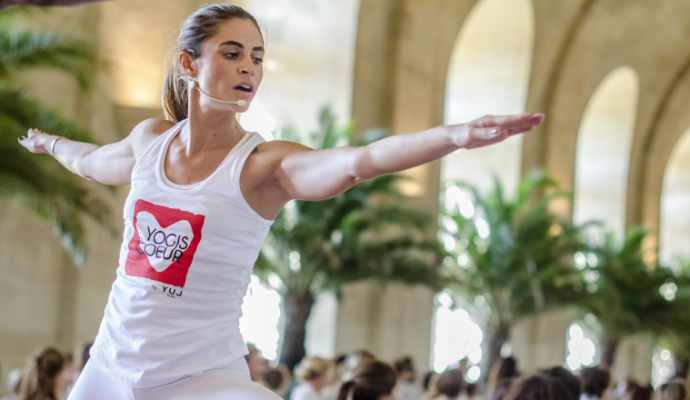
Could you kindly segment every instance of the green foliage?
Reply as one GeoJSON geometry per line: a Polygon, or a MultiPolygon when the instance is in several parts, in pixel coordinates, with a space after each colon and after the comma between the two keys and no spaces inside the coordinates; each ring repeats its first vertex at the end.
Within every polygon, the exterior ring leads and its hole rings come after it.
{"type": "MultiPolygon", "coordinates": [[[[276,218],[254,270],[265,277],[274,272],[284,284],[283,293],[292,293],[298,296],[313,296],[325,290],[338,290],[343,284],[366,279],[373,279],[383,282],[395,281],[423,284],[436,288],[441,287],[437,267],[440,253],[436,242],[425,236],[431,221],[425,214],[403,208],[400,204],[403,200],[398,190],[400,176],[388,175],[360,183],[342,194],[330,199],[316,202],[302,201],[291,201],[276,218]]],[[[352,125],[348,124],[344,129],[337,129],[333,115],[326,109],[320,113],[318,131],[309,136],[309,144],[316,149],[329,148],[341,143],[349,145],[352,125]]],[[[294,139],[299,138],[292,130],[282,136],[294,139]]]]}
{"type": "Polygon", "coordinates": [[[643,247],[644,240],[648,233],[644,229],[634,228],[628,233],[622,244],[618,245],[613,234],[607,234],[603,245],[592,245],[589,251],[597,258],[595,264],[589,263],[580,265],[584,273],[586,287],[590,293],[583,299],[582,310],[596,316],[601,329],[600,335],[603,340],[614,343],[628,336],[638,334],[648,334],[656,336],[664,336],[677,343],[675,347],[676,351],[688,351],[681,343],[689,339],[690,319],[686,314],[690,303],[690,278],[685,271],[675,271],[660,265],[649,266],[645,263],[643,247]]]}
{"type": "Polygon", "coordinates": [[[567,221],[548,211],[552,200],[566,195],[560,192],[536,201],[537,192],[549,189],[557,189],[555,181],[542,174],[534,174],[522,180],[514,196],[506,201],[500,182],[496,182],[493,190],[483,196],[474,185],[461,182],[450,182],[446,184],[445,203],[442,207],[439,238],[445,245],[450,254],[444,261],[457,293],[464,297],[469,304],[476,303],[486,316],[493,329],[505,328],[526,317],[563,304],[564,294],[573,291],[573,285],[577,279],[573,274],[572,259],[574,253],[582,246],[578,238],[578,230],[567,221]],[[472,206],[462,204],[461,189],[468,191],[472,206]]]}
{"type": "Polygon", "coordinates": [[[676,295],[673,301],[670,319],[664,329],[658,332],[660,339],[668,349],[669,348],[677,360],[690,360],[690,315],[687,311],[690,307],[690,259],[677,258],[676,268],[673,269],[674,273],[673,281],[677,288],[676,295]]]}
{"type": "Polygon", "coordinates": [[[98,63],[95,50],[86,42],[44,31],[28,31],[15,21],[15,16],[27,12],[22,8],[11,8],[0,13],[0,196],[13,196],[39,216],[54,223],[65,247],[79,261],[84,252],[85,234],[80,215],[87,215],[104,224],[108,209],[103,201],[94,197],[85,187],[83,182],[47,156],[31,154],[17,143],[17,138],[25,134],[30,127],[37,127],[52,134],[82,141],[92,141],[89,132],[56,111],[46,107],[42,103],[31,96],[28,90],[17,85],[17,75],[24,71],[40,68],[64,72],[76,80],[82,89],[89,89],[93,84],[98,63]]]}

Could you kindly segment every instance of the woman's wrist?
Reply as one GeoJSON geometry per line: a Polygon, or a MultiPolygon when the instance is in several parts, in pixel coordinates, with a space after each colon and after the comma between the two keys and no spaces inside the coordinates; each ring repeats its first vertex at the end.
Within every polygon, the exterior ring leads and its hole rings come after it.
{"type": "Polygon", "coordinates": [[[455,150],[467,147],[467,145],[469,134],[469,128],[467,124],[458,124],[456,125],[448,125],[444,126],[447,132],[447,136],[451,144],[449,145],[455,150]]]}
{"type": "Polygon", "coordinates": [[[37,143],[40,148],[41,152],[49,155],[54,156],[54,149],[58,140],[63,139],[61,136],[51,135],[45,134],[40,137],[40,141],[37,143]]]}

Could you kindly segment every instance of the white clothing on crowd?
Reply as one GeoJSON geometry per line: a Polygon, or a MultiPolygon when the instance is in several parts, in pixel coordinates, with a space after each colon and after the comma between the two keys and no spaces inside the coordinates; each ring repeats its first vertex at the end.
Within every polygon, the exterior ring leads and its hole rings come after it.
{"type": "Polygon", "coordinates": [[[336,400],[338,397],[340,386],[341,384],[338,382],[330,385],[328,385],[321,389],[320,394],[322,399],[325,400],[336,400]]]}
{"type": "Polygon", "coordinates": [[[6,381],[8,394],[4,395],[0,400],[19,400],[19,395],[14,391],[16,390],[22,375],[22,370],[19,368],[15,368],[9,372],[6,381]]]}
{"type": "MultiPolygon", "coordinates": [[[[116,279],[112,287],[99,332],[91,351],[91,363],[106,374],[96,374],[92,365],[90,375],[107,376],[127,388],[141,389],[159,387],[191,376],[203,380],[208,370],[215,377],[229,374],[218,370],[243,358],[248,349],[238,329],[242,302],[250,280],[252,269],[272,222],[261,217],[248,205],[240,190],[239,179],[244,163],[252,151],[264,141],[257,133],[248,132],[234,147],[215,171],[207,179],[192,185],[178,185],[166,179],[164,167],[168,147],[188,120],[183,120],[155,140],[137,162],[132,170],[131,187],[123,212],[125,226],[116,279]]],[[[93,387],[81,381],[90,377],[82,374],[76,386],[93,387]]]]}
{"type": "Polygon", "coordinates": [[[422,392],[420,388],[412,382],[399,380],[396,385],[395,394],[396,400],[420,400],[422,396],[422,392]]]}
{"type": "Polygon", "coordinates": [[[84,369],[79,380],[73,389],[68,400],[200,400],[226,400],[230,399],[253,400],[282,400],[277,395],[261,385],[249,379],[249,372],[245,361],[242,357],[232,364],[224,368],[207,371],[200,375],[184,378],[179,381],[156,387],[139,389],[130,387],[120,380],[114,378],[99,368],[96,364],[89,362],[84,369]]]}
{"type": "Polygon", "coordinates": [[[290,398],[292,400],[325,400],[319,392],[311,385],[307,383],[303,383],[294,387],[291,393],[290,398]]]}
{"type": "Polygon", "coordinates": [[[580,398],[580,400],[601,400],[598,396],[594,395],[590,395],[585,393],[581,393],[580,398]]]}

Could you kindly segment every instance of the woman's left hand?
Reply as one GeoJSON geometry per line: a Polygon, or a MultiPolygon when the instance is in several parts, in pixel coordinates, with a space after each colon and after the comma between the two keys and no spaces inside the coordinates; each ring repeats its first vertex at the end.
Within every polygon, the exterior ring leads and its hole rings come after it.
{"type": "Polygon", "coordinates": [[[512,136],[530,131],[536,126],[540,124],[544,121],[544,114],[526,113],[510,116],[496,116],[488,115],[464,124],[449,126],[451,139],[459,148],[471,149],[485,146],[500,142],[512,136]]]}

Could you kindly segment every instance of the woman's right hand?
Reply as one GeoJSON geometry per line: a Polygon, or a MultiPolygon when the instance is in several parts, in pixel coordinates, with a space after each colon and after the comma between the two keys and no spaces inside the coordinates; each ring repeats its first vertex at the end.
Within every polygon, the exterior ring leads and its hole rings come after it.
{"type": "Polygon", "coordinates": [[[27,131],[27,136],[23,136],[18,139],[19,143],[24,147],[31,152],[35,154],[39,154],[43,153],[50,154],[50,146],[57,136],[50,135],[36,129],[32,128],[27,131]]]}

